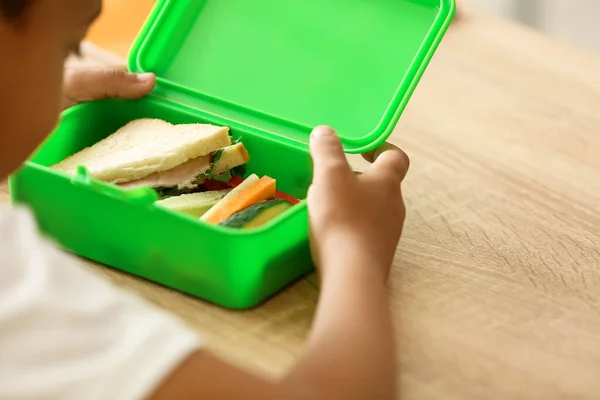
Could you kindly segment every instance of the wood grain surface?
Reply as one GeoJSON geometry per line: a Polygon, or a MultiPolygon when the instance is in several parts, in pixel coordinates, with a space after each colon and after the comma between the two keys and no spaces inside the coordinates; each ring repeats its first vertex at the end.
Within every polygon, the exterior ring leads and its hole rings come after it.
{"type": "MultiPolygon", "coordinates": [[[[465,12],[447,34],[391,139],[411,155],[412,165],[404,187],[408,212],[405,230],[389,283],[397,333],[401,399],[517,399],[600,398],[600,138],[600,58],[575,49],[517,25],[482,14],[465,12]]],[[[206,338],[208,346],[232,362],[262,373],[279,374],[292,364],[302,348],[313,317],[318,294],[315,276],[305,278],[258,308],[247,312],[232,312],[105,268],[92,266],[120,286],[136,291],[153,303],[177,315],[206,338]]]]}

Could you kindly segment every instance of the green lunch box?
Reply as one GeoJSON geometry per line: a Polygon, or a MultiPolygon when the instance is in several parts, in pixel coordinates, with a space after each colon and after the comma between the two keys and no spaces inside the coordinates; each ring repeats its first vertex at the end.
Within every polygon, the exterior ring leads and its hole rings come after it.
{"type": "Polygon", "coordinates": [[[128,190],[93,180],[82,167],[74,177],[47,168],[110,134],[133,119],[147,117],[164,119],[172,123],[200,122],[229,126],[235,139],[241,137],[251,156],[247,172],[276,178],[278,190],[304,200],[312,178],[312,164],[308,147],[310,131],[317,125],[331,125],[339,134],[347,153],[362,153],[382,144],[391,133],[454,15],[454,0],[158,0],[129,54],[129,68],[136,72],[155,72],[159,80],[153,94],[136,101],[109,100],[79,105],[65,112],[57,129],[10,180],[11,201],[28,205],[35,214],[42,231],[68,251],[228,308],[239,309],[252,308],[313,269],[308,242],[308,214],[305,200],[259,229],[237,230],[209,224],[155,205],[156,193],[148,188],[128,190]]]}

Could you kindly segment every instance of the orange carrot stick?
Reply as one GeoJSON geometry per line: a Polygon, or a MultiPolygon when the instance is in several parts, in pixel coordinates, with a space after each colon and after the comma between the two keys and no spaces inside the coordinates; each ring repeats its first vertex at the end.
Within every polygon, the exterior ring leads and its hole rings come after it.
{"type": "Polygon", "coordinates": [[[228,199],[223,198],[224,204],[218,204],[214,206],[215,209],[205,215],[204,221],[214,224],[218,224],[224,221],[236,213],[256,203],[275,197],[276,189],[276,181],[268,176],[265,176],[235,196],[228,199]]]}

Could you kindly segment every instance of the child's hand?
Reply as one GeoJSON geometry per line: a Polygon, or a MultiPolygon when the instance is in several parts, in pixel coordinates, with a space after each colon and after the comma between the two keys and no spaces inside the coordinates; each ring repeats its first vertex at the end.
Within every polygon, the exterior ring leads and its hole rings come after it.
{"type": "Polygon", "coordinates": [[[129,73],[124,70],[116,68],[74,68],[66,70],[63,91],[63,109],[66,109],[76,104],[89,101],[101,100],[108,98],[136,99],[144,96],[153,90],[156,82],[156,77],[152,74],[137,74],[129,73]]]}
{"type": "Polygon", "coordinates": [[[338,136],[329,127],[317,127],[313,132],[311,138],[311,151],[314,163],[314,178],[308,196],[313,257],[322,277],[326,279],[331,274],[336,274],[336,270],[345,268],[344,256],[354,260],[359,259],[364,268],[374,270],[386,281],[401,234],[405,217],[405,209],[400,186],[409,168],[409,159],[403,151],[387,143],[379,149],[363,156],[368,161],[373,162],[362,175],[356,176],[349,167],[338,136]]]}

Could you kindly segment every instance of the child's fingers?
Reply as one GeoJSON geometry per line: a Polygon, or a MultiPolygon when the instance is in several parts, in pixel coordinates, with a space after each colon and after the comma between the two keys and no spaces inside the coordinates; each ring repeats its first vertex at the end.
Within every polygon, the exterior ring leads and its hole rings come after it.
{"type": "Polygon", "coordinates": [[[391,176],[400,182],[404,179],[410,166],[410,160],[406,153],[397,147],[388,143],[374,151],[372,155],[373,165],[369,167],[369,172],[379,175],[391,176]]]}
{"type": "Polygon", "coordinates": [[[319,126],[313,130],[310,140],[310,148],[314,166],[314,174],[315,180],[326,179],[329,177],[338,177],[342,174],[350,174],[350,169],[342,146],[338,136],[331,128],[324,126],[319,126]]]}
{"type": "Polygon", "coordinates": [[[397,149],[398,148],[394,145],[388,142],[384,142],[381,146],[374,150],[361,154],[362,158],[364,159],[370,163],[373,163],[378,156],[383,152],[387,150],[393,149],[397,149]]]}
{"type": "Polygon", "coordinates": [[[103,98],[113,98],[134,99],[142,97],[150,92],[154,88],[156,81],[154,74],[135,74],[120,70],[112,70],[108,69],[96,79],[90,76],[90,89],[95,89],[91,95],[103,98]]]}
{"type": "Polygon", "coordinates": [[[70,70],[66,73],[64,88],[64,94],[68,102],[73,104],[90,101],[99,100],[107,98],[113,98],[134,99],[142,97],[152,91],[155,85],[156,79],[153,74],[144,74],[140,75],[131,73],[119,68],[87,68],[85,69],[70,70]]]}

